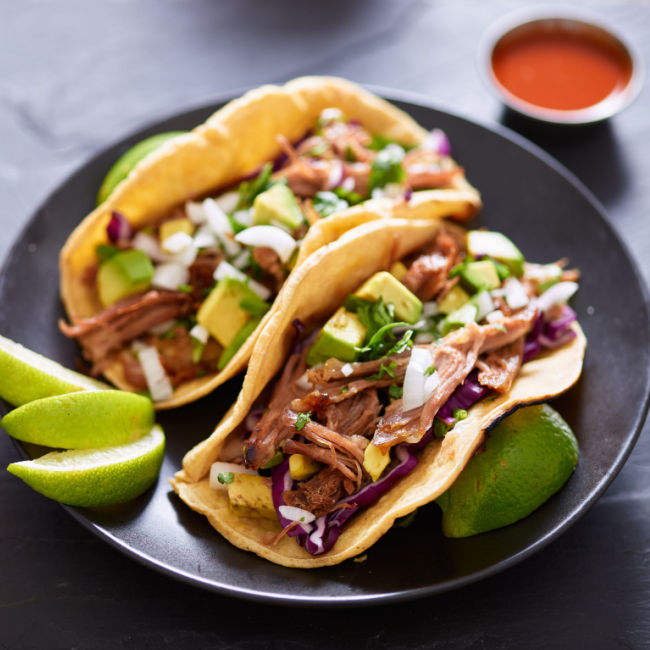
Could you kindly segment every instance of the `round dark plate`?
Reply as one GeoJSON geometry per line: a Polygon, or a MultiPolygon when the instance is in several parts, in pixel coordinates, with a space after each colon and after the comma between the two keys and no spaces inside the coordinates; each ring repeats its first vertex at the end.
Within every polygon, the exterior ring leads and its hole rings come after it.
{"type": "MultiPolygon", "coordinates": [[[[486,208],[475,223],[508,233],[531,261],[553,261],[566,256],[582,273],[581,288],[573,302],[589,341],[583,376],[577,386],[554,403],[575,430],[582,450],[577,470],[565,487],[532,515],[512,526],[468,539],[452,540],[442,537],[437,505],[422,508],[411,527],[393,529],[368,551],[364,562],[348,561],[338,566],[307,571],[276,566],[228,544],[203,518],[186,507],[172,491],[167,481],[180,466],[184,452],[209,434],[236,395],[239,383],[236,379],[197,403],[158,416],[167,434],[168,448],[158,483],[143,496],[124,506],[100,510],[64,508],[95,534],[141,562],[181,580],[225,594],[276,603],[338,606],[410,599],[441,592],[473,582],[511,566],[548,544],[586,512],[617,474],[631,450],[646,415],[650,385],[650,331],[645,287],[627,252],[590,193],[558,163],[522,139],[502,129],[490,129],[393,92],[382,91],[427,128],[444,128],[452,142],[454,156],[463,164],[472,183],[481,190],[486,208]]],[[[133,143],[157,132],[194,127],[219,107],[220,103],[175,116],[142,130],[93,158],[51,195],[33,217],[13,247],[0,278],[0,333],[74,368],[78,347],[59,333],[55,322],[64,315],[58,296],[58,253],[69,233],[93,207],[96,190],[111,163],[133,143]]],[[[22,455],[31,457],[42,450],[19,445],[22,455]]]]}

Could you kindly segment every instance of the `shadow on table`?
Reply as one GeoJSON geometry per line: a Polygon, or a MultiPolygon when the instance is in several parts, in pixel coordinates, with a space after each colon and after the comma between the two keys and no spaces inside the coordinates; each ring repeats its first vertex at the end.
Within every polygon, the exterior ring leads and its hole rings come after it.
{"type": "Polygon", "coordinates": [[[609,121],[583,126],[566,126],[550,125],[532,120],[505,108],[500,119],[501,123],[535,143],[553,156],[577,176],[596,196],[607,207],[615,203],[626,192],[628,183],[628,173],[625,157],[617,139],[616,134],[609,121]]]}

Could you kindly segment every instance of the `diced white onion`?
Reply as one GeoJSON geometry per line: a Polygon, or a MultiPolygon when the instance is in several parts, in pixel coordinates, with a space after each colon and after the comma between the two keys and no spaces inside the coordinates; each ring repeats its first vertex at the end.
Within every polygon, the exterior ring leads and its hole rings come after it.
{"type": "Polygon", "coordinates": [[[161,244],[163,251],[173,255],[181,253],[193,244],[193,238],[185,232],[179,231],[166,238],[161,244]]]}
{"type": "Polygon", "coordinates": [[[485,319],[490,323],[498,322],[503,320],[505,316],[501,310],[497,309],[486,314],[485,319]]]}
{"type": "Polygon", "coordinates": [[[241,247],[238,243],[233,240],[231,235],[218,235],[219,242],[220,242],[227,256],[231,257],[237,255],[241,251],[241,247]]]}
{"type": "Polygon", "coordinates": [[[342,189],[343,189],[348,192],[350,192],[354,191],[355,187],[355,180],[353,177],[349,176],[344,179],[341,185],[342,189]]]}
{"type": "Polygon", "coordinates": [[[309,391],[313,389],[313,384],[308,378],[306,371],[299,378],[296,382],[297,387],[303,390],[309,391]]]}
{"type": "Polygon", "coordinates": [[[315,520],[315,515],[303,509],[292,506],[282,505],[277,508],[279,512],[284,518],[306,524],[315,520]]]}
{"type": "Polygon", "coordinates": [[[246,248],[238,255],[232,260],[232,264],[235,268],[240,269],[246,268],[249,264],[250,258],[250,253],[246,248]]]}
{"type": "Polygon", "coordinates": [[[371,193],[371,198],[375,199],[384,197],[384,193],[382,188],[374,188],[371,193]]]}
{"type": "Polygon", "coordinates": [[[198,248],[195,246],[193,241],[191,242],[193,243],[184,250],[179,253],[169,257],[169,261],[173,261],[186,267],[190,267],[195,260],[198,254],[198,248]]]}
{"type": "Polygon", "coordinates": [[[218,245],[218,241],[211,228],[207,224],[200,227],[195,234],[194,239],[194,246],[197,248],[213,248],[218,245]]]}
{"type": "Polygon", "coordinates": [[[209,483],[210,487],[219,490],[227,490],[227,484],[223,484],[218,481],[218,475],[221,473],[246,474],[253,475],[257,475],[256,471],[248,469],[241,465],[219,461],[212,464],[210,468],[209,483]]]}
{"type": "Polygon", "coordinates": [[[233,231],[227,216],[221,207],[217,204],[215,200],[211,198],[208,198],[203,201],[202,206],[206,216],[207,222],[216,235],[233,234],[233,231]]]}
{"type": "Polygon", "coordinates": [[[253,208],[245,210],[238,210],[233,214],[233,218],[240,223],[247,226],[254,224],[253,217],[253,208]]]}
{"type": "Polygon", "coordinates": [[[406,370],[403,388],[403,407],[405,411],[411,410],[420,406],[425,402],[424,388],[426,379],[425,372],[432,364],[433,359],[430,350],[424,347],[414,347],[411,352],[411,356],[406,370]]]}
{"type": "Polygon", "coordinates": [[[205,223],[207,218],[205,212],[201,203],[191,201],[187,201],[185,205],[185,211],[190,221],[196,225],[201,225],[205,223]]]}
{"type": "Polygon", "coordinates": [[[426,377],[424,384],[423,390],[423,394],[424,402],[426,402],[440,383],[440,377],[438,372],[434,370],[434,372],[426,377]]]}
{"type": "Polygon", "coordinates": [[[168,331],[175,325],[176,321],[172,319],[159,324],[149,329],[148,331],[154,334],[158,335],[166,333],[168,331]]]}
{"type": "Polygon", "coordinates": [[[296,241],[286,232],[274,226],[266,225],[260,225],[248,228],[242,231],[235,236],[235,240],[240,243],[250,246],[268,247],[273,249],[277,254],[283,263],[287,263],[296,247],[296,241]]]}
{"type": "Polygon", "coordinates": [[[328,179],[328,184],[327,189],[332,189],[340,185],[343,180],[344,176],[344,170],[343,165],[341,161],[337,159],[330,160],[330,171],[328,179]]]}
{"type": "Polygon", "coordinates": [[[248,284],[248,285],[258,296],[264,300],[266,300],[271,296],[271,292],[268,288],[245,275],[245,274],[224,260],[216,268],[213,276],[216,280],[220,280],[226,277],[232,277],[248,284]]]}
{"type": "Polygon", "coordinates": [[[529,302],[528,296],[522,284],[515,278],[508,278],[504,285],[505,295],[505,299],[508,305],[512,309],[518,309],[526,306],[529,302]]]}
{"type": "Polygon", "coordinates": [[[322,123],[326,123],[332,121],[343,120],[343,115],[342,111],[338,108],[334,107],[330,107],[323,110],[321,113],[319,121],[322,123]]]}
{"type": "Polygon", "coordinates": [[[404,197],[405,189],[401,184],[395,183],[389,183],[384,186],[383,191],[383,196],[393,199],[404,197]]]}
{"type": "Polygon", "coordinates": [[[155,267],[152,282],[153,286],[161,289],[176,290],[179,286],[187,283],[189,279],[189,272],[186,267],[176,262],[169,262],[160,264],[155,267]]]}
{"type": "Polygon", "coordinates": [[[209,332],[202,324],[197,324],[191,328],[189,332],[190,336],[198,341],[203,344],[207,343],[209,336],[209,332]]]}
{"type": "Polygon", "coordinates": [[[534,303],[536,307],[543,311],[546,311],[556,305],[565,303],[575,294],[578,289],[579,285],[574,282],[567,281],[557,283],[546,290],[542,295],[535,299],[534,303]]]}
{"type": "Polygon", "coordinates": [[[562,273],[562,268],[555,263],[547,264],[543,264],[525,263],[524,268],[524,277],[536,280],[539,282],[547,282],[559,278],[562,273]]]}
{"type": "Polygon", "coordinates": [[[133,248],[134,248],[143,252],[155,262],[167,261],[170,257],[162,252],[157,239],[153,236],[140,231],[134,237],[132,241],[133,248]]]}
{"type": "Polygon", "coordinates": [[[236,207],[239,201],[239,193],[235,191],[229,191],[219,196],[214,199],[217,204],[225,213],[229,213],[233,211],[236,207]]]}
{"type": "Polygon", "coordinates": [[[155,347],[144,345],[138,353],[138,359],[142,367],[146,382],[153,401],[159,401],[171,397],[173,393],[173,389],[170,381],[160,361],[159,355],[155,347]]]}
{"type": "Polygon", "coordinates": [[[437,315],[439,312],[438,304],[434,301],[431,301],[423,303],[422,316],[429,317],[437,315]]]}
{"type": "Polygon", "coordinates": [[[475,297],[477,309],[476,321],[480,322],[486,315],[494,310],[494,304],[490,295],[487,291],[482,291],[475,297]]]}
{"type": "Polygon", "coordinates": [[[353,374],[354,371],[353,366],[349,363],[345,363],[340,369],[342,374],[346,377],[348,377],[353,374]]]}

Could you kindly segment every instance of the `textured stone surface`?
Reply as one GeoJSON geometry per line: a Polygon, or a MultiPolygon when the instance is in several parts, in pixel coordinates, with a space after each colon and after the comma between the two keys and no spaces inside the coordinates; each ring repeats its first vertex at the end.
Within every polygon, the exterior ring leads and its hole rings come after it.
{"type": "MultiPolygon", "coordinates": [[[[649,279],[650,209],[650,92],[647,86],[635,104],[610,123],[577,132],[549,133],[505,116],[480,79],[474,57],[478,37],[494,18],[525,3],[509,1],[333,0],[319,4],[294,1],[110,0],[100,4],[73,0],[25,0],[2,5],[0,32],[0,259],[4,258],[29,215],[68,174],[95,153],[148,121],[212,101],[224,91],[309,73],[339,74],[357,81],[417,92],[482,122],[504,122],[539,144],[571,169],[604,204],[613,223],[649,279]]],[[[291,610],[230,600],[173,581],[133,562],[91,535],[53,503],[41,497],[4,471],[0,473],[0,648],[236,648],[281,647],[491,648],[644,647],[650,637],[650,491],[647,480],[650,452],[647,427],[626,466],[601,500],[565,535],[534,557],[506,572],[456,592],[408,604],[344,611],[291,610]]],[[[650,6],[642,1],[578,3],[632,37],[649,61],[650,6]]],[[[5,466],[18,456],[7,436],[0,436],[0,459],[5,466]]]]}

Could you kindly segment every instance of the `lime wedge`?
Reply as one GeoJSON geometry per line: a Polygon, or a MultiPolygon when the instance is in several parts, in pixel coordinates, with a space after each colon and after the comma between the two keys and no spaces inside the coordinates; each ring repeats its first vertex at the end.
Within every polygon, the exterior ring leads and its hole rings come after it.
{"type": "Polygon", "coordinates": [[[88,507],[106,506],[126,502],[141,494],[155,482],[163,460],[165,439],[162,429],[156,424],[147,435],[134,442],[123,445],[90,450],[77,450],[49,453],[35,460],[13,463],[8,466],[8,471],[20,478],[36,491],[50,498],[69,505],[88,507]]]}
{"type": "Polygon", "coordinates": [[[444,534],[449,537],[466,537],[508,525],[528,516],[563,486],[575,469],[578,459],[578,443],[569,426],[557,412],[547,404],[522,408],[503,420],[490,432],[483,451],[473,457],[454,484],[436,500],[443,510],[442,526],[444,534]]]}
{"type": "Polygon", "coordinates": [[[98,192],[97,199],[97,205],[103,203],[121,181],[125,179],[138,162],[165,142],[172,138],[187,133],[183,131],[174,131],[157,134],[141,141],[126,151],[114,164],[110,169],[103,181],[98,192]]]}
{"type": "Polygon", "coordinates": [[[0,335],[0,397],[13,405],[18,406],[37,399],[83,390],[101,390],[110,389],[108,385],[66,368],[59,364],[0,335]]]}
{"type": "Polygon", "coordinates": [[[124,444],[136,440],[151,430],[154,423],[154,411],[152,401],[144,396],[117,390],[83,391],[31,401],[8,413],[1,421],[2,426],[12,437],[27,442],[53,447],[69,449],[84,449],[124,444]]]}

